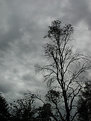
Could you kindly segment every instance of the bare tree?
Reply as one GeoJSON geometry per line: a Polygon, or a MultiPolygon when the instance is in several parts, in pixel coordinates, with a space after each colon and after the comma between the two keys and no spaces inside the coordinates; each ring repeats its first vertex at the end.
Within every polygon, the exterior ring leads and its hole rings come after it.
{"type": "Polygon", "coordinates": [[[59,119],[56,118],[55,120],[67,121],[74,121],[78,113],[76,109],[77,109],[76,103],[77,97],[81,89],[81,85],[80,80],[84,75],[85,72],[90,68],[89,64],[89,60],[84,56],[82,54],[78,54],[72,50],[71,44],[70,44],[72,40],[71,36],[73,32],[73,28],[71,24],[66,25],[62,25],[61,21],[57,20],[56,20],[52,22],[51,26],[49,26],[49,30],[47,35],[43,38],[48,38],[48,43],[44,46],[45,54],[45,55],[48,59],[48,64],[42,67],[38,66],[38,70],[45,72],[44,73],[44,78],[48,85],[49,86],[52,88],[54,88],[60,92],[60,101],[54,101],[54,99],[52,99],[52,102],[55,103],[55,107],[59,116],[59,119]]]}

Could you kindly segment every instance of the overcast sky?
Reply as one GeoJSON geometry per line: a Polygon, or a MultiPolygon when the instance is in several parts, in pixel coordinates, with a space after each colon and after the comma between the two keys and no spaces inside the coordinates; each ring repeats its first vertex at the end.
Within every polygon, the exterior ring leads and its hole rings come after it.
{"type": "Polygon", "coordinates": [[[0,0],[0,92],[3,92],[10,95],[11,96],[16,96],[21,93],[22,93],[27,90],[35,91],[36,90],[43,90],[45,85],[43,84],[42,77],[40,74],[36,74],[34,68],[34,66],[37,62],[38,64],[44,62],[44,59],[42,58],[43,52],[42,47],[46,40],[43,39],[43,36],[46,35],[49,26],[52,20],[58,19],[63,21],[65,23],[69,23],[73,25],[74,27],[74,35],[76,48],[88,52],[86,53],[91,53],[91,39],[90,41],[91,35],[91,1],[89,0],[0,0]]]}

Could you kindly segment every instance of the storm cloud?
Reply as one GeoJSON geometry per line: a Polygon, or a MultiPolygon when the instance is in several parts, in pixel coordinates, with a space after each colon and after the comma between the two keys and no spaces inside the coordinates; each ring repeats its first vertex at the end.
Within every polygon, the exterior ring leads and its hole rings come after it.
{"type": "Polygon", "coordinates": [[[48,27],[52,20],[59,19],[63,21],[65,23],[69,23],[73,25],[74,29],[74,35],[76,46],[76,48],[83,49],[83,51],[91,52],[91,40],[90,42],[91,34],[91,7],[90,9],[91,4],[90,0],[38,0],[0,0],[0,91],[11,95],[18,94],[28,90],[36,91],[37,90],[42,90],[45,85],[43,82],[43,79],[41,74],[36,74],[35,72],[34,65],[38,63],[40,64],[45,62],[43,56],[42,58],[43,52],[43,51],[42,47],[45,42],[43,38],[44,35],[46,35],[48,27]],[[88,44],[89,48],[87,49],[88,44]]]}

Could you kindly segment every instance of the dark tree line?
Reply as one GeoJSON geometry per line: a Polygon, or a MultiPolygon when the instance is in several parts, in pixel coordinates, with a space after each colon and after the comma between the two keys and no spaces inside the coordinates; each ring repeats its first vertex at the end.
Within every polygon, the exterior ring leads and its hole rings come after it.
{"type": "MultiPolygon", "coordinates": [[[[0,96],[0,120],[3,121],[49,121],[54,120],[52,121],[57,121],[58,116],[60,121],[60,118],[58,114],[58,109],[55,108],[55,105],[57,105],[59,101],[60,97],[60,95],[59,91],[56,91],[52,89],[50,90],[49,90],[45,96],[46,98],[45,103],[42,105],[38,107],[35,101],[37,97],[36,95],[30,93],[26,93],[26,95],[20,99],[15,100],[13,103],[8,104],[5,98],[1,95],[0,96]],[[54,103],[54,107],[53,109],[53,105],[54,103]],[[54,109],[54,114],[53,112],[54,109]]],[[[91,82],[87,82],[85,85],[84,89],[82,90],[80,95],[79,98],[77,107],[78,114],[77,121],[90,121],[91,117],[91,82]]]]}
{"type": "Polygon", "coordinates": [[[91,82],[86,82],[85,85],[84,89],[81,93],[81,96],[79,97],[78,106],[78,113],[79,111],[78,116],[78,120],[81,121],[91,121],[91,82]]]}
{"type": "Polygon", "coordinates": [[[9,113],[9,109],[8,111],[9,107],[8,109],[8,104],[6,100],[2,95],[1,93],[0,95],[0,120],[3,121],[8,121],[10,116],[9,113]]]}
{"type": "Polygon", "coordinates": [[[81,81],[86,71],[91,68],[90,60],[85,56],[82,54],[74,52],[71,46],[73,28],[71,24],[65,25],[62,24],[60,20],[56,20],[52,22],[52,23],[49,27],[48,33],[47,34],[44,38],[48,39],[48,41],[45,45],[44,48],[45,56],[48,60],[47,65],[41,66],[37,66],[38,71],[43,71],[44,75],[44,79],[46,82],[49,89],[46,95],[45,96],[45,100],[40,98],[38,95],[30,93],[26,93],[23,97],[17,100],[16,100],[12,103],[8,104],[4,97],[0,95],[0,119],[2,119],[2,121],[78,121],[90,121],[91,113],[91,105],[90,101],[91,96],[90,83],[86,83],[84,90],[83,87],[83,81],[81,81]],[[36,102],[36,99],[41,101],[43,105],[39,106],[38,106],[36,102]],[[80,99],[79,97],[80,94],[80,99]]]}
{"type": "MultiPolygon", "coordinates": [[[[37,107],[36,98],[38,99],[36,95],[30,93],[26,93],[26,95],[20,99],[15,100],[13,103],[8,104],[6,100],[1,94],[0,97],[0,120],[3,121],[58,121],[57,118],[59,118],[59,121],[61,121],[59,116],[58,111],[61,111],[56,107],[55,109],[55,105],[57,105],[59,101],[60,97],[60,95],[59,91],[56,91],[52,89],[48,91],[46,95],[45,94],[46,99],[42,105],[37,107]],[[54,107],[53,109],[53,105],[54,103],[54,107]],[[53,112],[54,110],[54,114],[53,112]]],[[[86,82],[85,85],[84,89],[82,90],[80,95],[79,98],[77,108],[78,113],[76,121],[90,121],[91,119],[91,82],[86,82]]]]}
{"type": "Polygon", "coordinates": [[[26,93],[26,95],[25,95],[21,98],[16,100],[11,103],[7,103],[6,99],[1,95],[0,96],[0,120],[3,121],[51,121],[52,112],[51,109],[51,105],[48,103],[44,103],[43,105],[39,106],[38,107],[36,102],[35,104],[36,97],[38,99],[36,95],[30,93],[26,93]]]}

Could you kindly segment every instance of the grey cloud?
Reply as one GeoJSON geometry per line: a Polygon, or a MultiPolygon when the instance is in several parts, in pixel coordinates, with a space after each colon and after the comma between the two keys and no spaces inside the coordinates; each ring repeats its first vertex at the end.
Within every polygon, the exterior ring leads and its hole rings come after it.
{"type": "Polygon", "coordinates": [[[43,88],[42,85],[42,79],[35,74],[34,71],[34,64],[38,63],[42,63],[45,59],[41,57],[42,53],[42,46],[45,42],[42,37],[46,34],[48,27],[52,20],[61,18],[65,21],[74,25],[78,25],[81,21],[85,21],[90,27],[90,23],[91,17],[90,19],[91,12],[89,8],[89,5],[88,0],[45,0],[15,0],[0,0],[1,5],[2,3],[2,6],[0,6],[0,18],[1,16],[0,25],[0,73],[1,71],[0,76],[2,79],[0,82],[0,90],[6,93],[14,92],[18,93],[22,93],[25,88],[27,89],[34,90],[39,87],[39,88],[43,88]],[[14,88],[15,84],[17,86],[14,88]]]}
{"type": "Polygon", "coordinates": [[[90,21],[91,23],[91,12],[89,8],[90,8],[90,2],[87,0],[69,0],[68,4],[69,2],[68,6],[67,6],[63,9],[64,15],[64,20],[67,20],[73,24],[76,25],[80,22],[83,21],[85,21],[89,28],[90,28],[91,24],[90,21]]]}
{"type": "Polygon", "coordinates": [[[16,86],[14,86],[15,84],[15,82],[12,82],[8,81],[10,80],[6,81],[2,79],[0,81],[0,92],[4,93],[8,93],[16,90],[16,86]]]}
{"type": "Polygon", "coordinates": [[[42,26],[45,26],[44,23],[45,25],[45,20],[49,18],[47,17],[51,17],[55,18],[52,16],[57,16],[56,14],[58,13],[56,9],[56,4],[58,7],[59,3],[58,5],[59,2],[58,2],[53,1],[52,3],[52,7],[51,4],[51,0],[50,1],[46,1],[46,2],[40,0],[36,2],[33,0],[29,1],[31,0],[21,1],[23,0],[15,0],[17,1],[11,0],[7,0],[9,1],[4,0],[4,2],[2,2],[2,5],[5,7],[4,10],[5,11],[3,16],[5,17],[2,17],[6,19],[6,24],[8,25],[7,32],[5,33],[0,32],[0,38],[1,36],[0,40],[1,44],[0,49],[5,50],[3,49],[9,48],[9,43],[14,42],[12,41],[16,41],[16,39],[21,39],[22,35],[23,37],[24,32],[28,31],[29,34],[31,34],[33,41],[39,41],[39,37],[40,35],[42,39],[42,37],[43,28],[42,26]],[[7,16],[7,12],[8,14],[10,16],[7,16]],[[42,23],[40,22],[43,22],[43,25],[42,23]],[[53,11],[54,9],[54,13],[53,11]],[[42,18],[42,21],[41,20],[42,18]],[[23,31],[20,31],[21,30],[23,31]]]}
{"type": "Polygon", "coordinates": [[[25,75],[23,75],[22,78],[22,80],[26,83],[24,84],[31,87],[29,88],[33,87],[31,88],[35,87],[40,88],[38,87],[44,86],[44,84],[40,82],[42,81],[37,78],[33,76],[35,75],[27,74],[25,75]]]}

